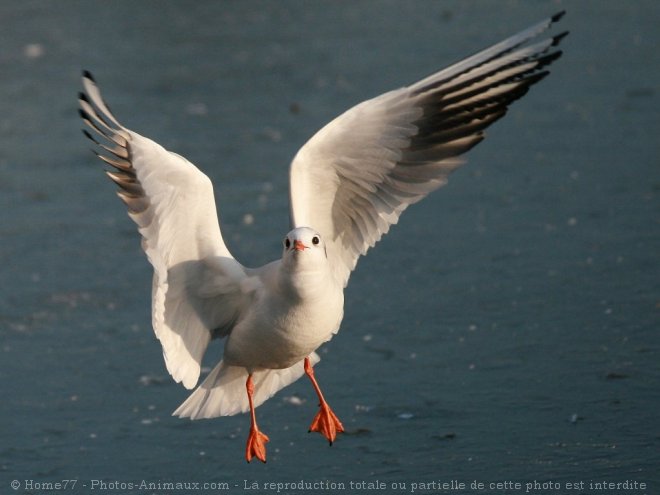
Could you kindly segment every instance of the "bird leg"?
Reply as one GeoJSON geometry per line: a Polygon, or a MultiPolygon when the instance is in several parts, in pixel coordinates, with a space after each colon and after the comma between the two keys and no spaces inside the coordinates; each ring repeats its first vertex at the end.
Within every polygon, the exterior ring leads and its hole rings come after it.
{"type": "Polygon", "coordinates": [[[344,431],[344,427],[325,400],[318,384],[314,376],[314,370],[308,356],[304,361],[304,368],[305,372],[310,379],[315,390],[318,396],[320,409],[309,428],[309,432],[315,431],[320,433],[327,438],[331,446],[336,438],[337,434],[344,431]]]}
{"type": "Polygon", "coordinates": [[[248,463],[251,461],[253,456],[255,456],[264,463],[266,462],[266,448],[265,443],[269,441],[269,437],[260,431],[257,426],[256,419],[255,410],[253,402],[254,385],[252,379],[252,375],[250,374],[247,379],[246,384],[251,416],[251,425],[246,448],[246,459],[248,463]]]}

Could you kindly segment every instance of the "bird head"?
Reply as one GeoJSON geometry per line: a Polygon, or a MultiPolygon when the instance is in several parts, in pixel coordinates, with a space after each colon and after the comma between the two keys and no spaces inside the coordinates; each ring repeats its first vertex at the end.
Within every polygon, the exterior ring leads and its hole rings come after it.
{"type": "Polygon", "coordinates": [[[314,263],[326,262],[327,258],[327,254],[325,244],[321,235],[313,229],[308,227],[298,227],[289,232],[283,240],[283,259],[285,263],[290,263],[310,265],[314,263]]]}

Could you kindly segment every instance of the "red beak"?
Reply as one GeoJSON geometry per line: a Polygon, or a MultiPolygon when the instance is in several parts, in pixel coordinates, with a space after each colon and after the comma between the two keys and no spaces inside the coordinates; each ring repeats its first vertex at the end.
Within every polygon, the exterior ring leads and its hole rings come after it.
{"type": "Polygon", "coordinates": [[[294,243],[294,249],[298,251],[305,251],[303,250],[309,247],[303,244],[303,242],[299,240],[295,240],[294,243]]]}

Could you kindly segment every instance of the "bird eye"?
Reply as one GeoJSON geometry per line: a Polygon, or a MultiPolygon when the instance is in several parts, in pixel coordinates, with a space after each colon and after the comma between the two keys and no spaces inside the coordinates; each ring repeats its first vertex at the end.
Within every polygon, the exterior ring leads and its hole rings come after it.
{"type": "Polygon", "coordinates": [[[320,242],[320,240],[318,236],[314,236],[312,239],[312,243],[315,245],[318,245],[320,242]]]}
{"type": "Polygon", "coordinates": [[[291,242],[289,238],[285,238],[284,243],[286,249],[289,249],[291,245],[291,242]]]}

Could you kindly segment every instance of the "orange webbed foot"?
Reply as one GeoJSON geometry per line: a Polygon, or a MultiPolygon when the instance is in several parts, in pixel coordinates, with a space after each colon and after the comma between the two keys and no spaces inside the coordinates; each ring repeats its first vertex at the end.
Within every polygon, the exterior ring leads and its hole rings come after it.
{"type": "Polygon", "coordinates": [[[320,409],[309,428],[309,432],[319,432],[328,440],[330,445],[335,441],[337,434],[344,432],[344,428],[342,424],[326,402],[322,402],[320,409]]]}
{"type": "Polygon", "coordinates": [[[342,424],[326,402],[314,375],[314,371],[309,356],[304,361],[304,371],[308,376],[317,394],[320,405],[320,409],[309,428],[309,432],[319,432],[329,441],[330,445],[334,442],[338,433],[344,432],[344,428],[342,424]]]}
{"type": "Polygon", "coordinates": [[[248,437],[246,449],[246,459],[249,464],[254,456],[265,464],[266,460],[266,444],[269,440],[268,436],[255,428],[252,428],[248,437]]]}
{"type": "Polygon", "coordinates": [[[255,410],[253,402],[254,386],[251,374],[247,377],[246,386],[250,410],[251,420],[250,432],[248,438],[246,448],[246,459],[248,463],[251,462],[252,458],[256,457],[264,463],[266,462],[266,448],[265,444],[269,441],[269,437],[260,431],[257,426],[255,410]]]}

